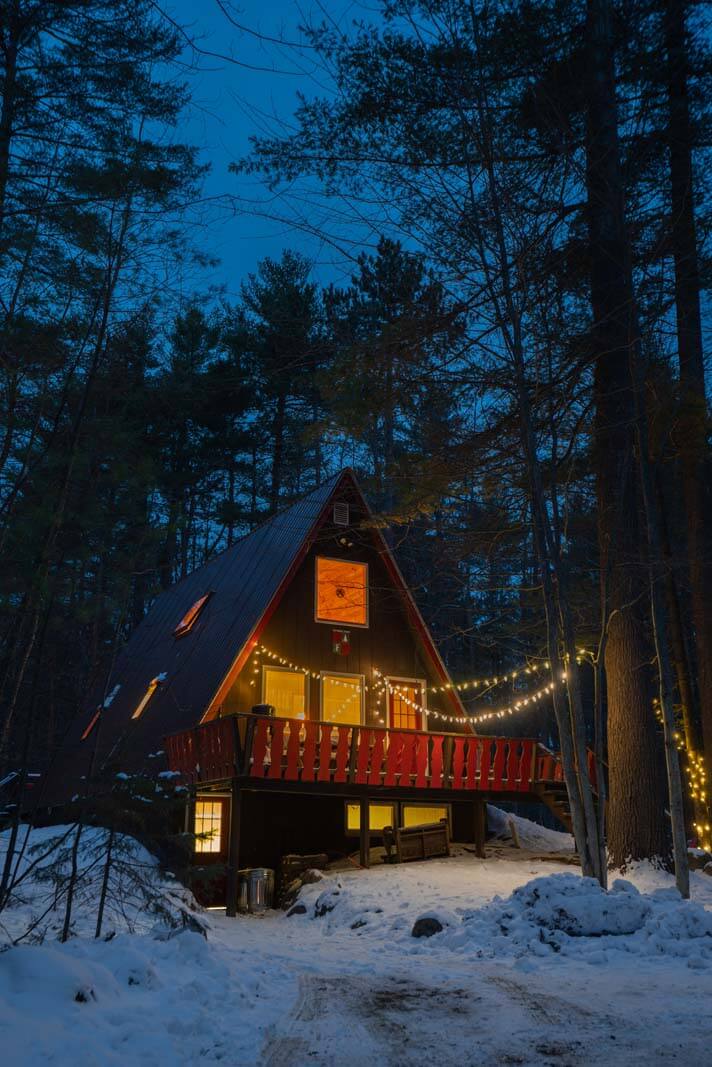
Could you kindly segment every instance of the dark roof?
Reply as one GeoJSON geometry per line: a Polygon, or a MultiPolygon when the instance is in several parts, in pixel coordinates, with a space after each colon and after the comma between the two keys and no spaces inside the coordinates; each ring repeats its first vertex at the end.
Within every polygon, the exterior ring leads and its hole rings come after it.
{"type": "Polygon", "coordinates": [[[70,754],[84,763],[93,747],[89,740],[80,745],[80,737],[102,700],[117,684],[121,686],[101,720],[96,762],[99,766],[114,750],[126,769],[135,770],[135,757],[142,759],[154,748],[160,748],[162,736],[195,726],[215,697],[218,688],[293,567],[302,559],[330,498],[340,484],[353,479],[350,471],[342,471],[159,595],[118,656],[107,681],[71,729],[43,792],[42,803],[52,804],[57,793],[65,794],[58,773],[70,754]],[[218,594],[210,597],[187,636],[173,637],[174,628],[199,597],[211,590],[218,594]],[[130,718],[153,678],[166,674],[143,715],[133,723],[130,718]],[[130,723],[132,752],[124,753],[122,740],[130,723]]]}
{"type": "MultiPolygon", "coordinates": [[[[251,651],[250,639],[257,634],[312,545],[334,494],[343,491],[356,498],[366,515],[371,514],[351,471],[346,469],[160,594],[121,652],[106,681],[77,718],[41,790],[40,804],[51,806],[68,800],[68,789],[76,793],[79,776],[87,773],[93,757],[95,773],[112,755],[122,770],[134,772],[144,767],[150,754],[162,749],[164,736],[196,726],[216,700],[222,687],[251,651]],[[175,627],[198,599],[213,591],[186,637],[174,637],[175,627]],[[80,737],[108,693],[119,685],[115,697],[85,742],[80,737]],[[165,675],[165,680],[155,690],[143,714],[135,721],[131,717],[153,678],[165,675]]],[[[371,531],[388,570],[403,599],[408,620],[440,677],[448,681],[447,672],[393,557],[378,528],[371,531]]],[[[448,694],[455,707],[462,711],[458,694],[454,691],[448,694]]]]}

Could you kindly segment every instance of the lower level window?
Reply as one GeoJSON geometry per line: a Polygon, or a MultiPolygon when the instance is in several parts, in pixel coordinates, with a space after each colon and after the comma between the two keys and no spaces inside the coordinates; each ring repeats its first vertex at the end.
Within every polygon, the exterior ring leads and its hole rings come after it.
{"type": "MultiPolygon", "coordinates": [[[[369,830],[375,832],[382,831],[385,826],[395,826],[395,805],[381,804],[370,803],[369,808],[369,830]]],[[[346,808],[346,824],[347,832],[358,832],[360,828],[360,804],[347,803],[346,808]]]]}
{"type": "Polygon", "coordinates": [[[222,800],[199,800],[195,804],[195,818],[194,823],[195,843],[195,852],[203,854],[208,853],[220,853],[222,844],[223,818],[224,804],[222,800]]]}
{"type": "Polygon", "coordinates": [[[448,807],[445,805],[416,805],[404,804],[402,807],[402,826],[408,827],[425,824],[435,823],[443,819],[449,819],[448,807]]]}

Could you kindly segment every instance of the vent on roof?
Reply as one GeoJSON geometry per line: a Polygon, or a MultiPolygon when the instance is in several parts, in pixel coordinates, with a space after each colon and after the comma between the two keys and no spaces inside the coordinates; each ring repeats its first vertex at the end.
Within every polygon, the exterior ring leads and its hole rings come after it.
{"type": "Polygon", "coordinates": [[[350,521],[349,510],[349,504],[345,502],[338,502],[333,504],[333,521],[335,525],[344,526],[348,526],[350,521]]]}

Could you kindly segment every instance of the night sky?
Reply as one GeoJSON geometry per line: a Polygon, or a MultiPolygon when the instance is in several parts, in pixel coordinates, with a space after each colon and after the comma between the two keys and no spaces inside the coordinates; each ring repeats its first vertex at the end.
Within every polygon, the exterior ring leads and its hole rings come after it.
{"type": "MultiPolygon", "coordinates": [[[[246,213],[235,213],[233,208],[218,200],[228,194],[250,194],[255,190],[255,179],[242,178],[228,172],[229,163],[247,152],[249,135],[260,131],[261,112],[290,120],[298,91],[314,96],[324,91],[314,79],[307,51],[300,55],[233,28],[214,0],[170,0],[164,8],[198,40],[201,49],[235,57],[238,61],[268,70],[250,70],[223,59],[203,55],[196,58],[202,70],[188,75],[193,101],[178,136],[201,148],[201,158],[212,166],[203,191],[210,200],[204,212],[206,231],[197,242],[221,260],[218,268],[200,271],[197,284],[202,288],[212,284],[224,286],[230,299],[238,294],[240,280],[266,256],[278,257],[286,246],[302,252],[314,261],[314,275],[321,281],[342,279],[351,269],[307,234],[246,213]],[[274,67],[289,73],[273,73],[274,67]]],[[[239,11],[235,7],[235,19],[263,34],[292,41],[302,40],[297,27],[310,16],[317,22],[321,17],[319,3],[298,3],[294,0],[240,0],[239,11]]],[[[364,7],[344,0],[326,0],[329,16],[346,28],[354,18],[364,18],[364,7]]]]}

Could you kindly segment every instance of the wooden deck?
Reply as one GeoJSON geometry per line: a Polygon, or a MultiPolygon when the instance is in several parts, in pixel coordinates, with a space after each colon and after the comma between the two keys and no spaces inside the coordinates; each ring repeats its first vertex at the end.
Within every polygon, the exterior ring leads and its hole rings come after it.
{"type": "MultiPolygon", "coordinates": [[[[240,779],[245,786],[346,793],[367,791],[373,797],[384,791],[508,794],[535,794],[540,800],[549,785],[554,793],[564,785],[560,759],[535,739],[464,735],[451,733],[409,731],[238,714],[215,720],[165,739],[169,767],[194,786],[240,779]]],[[[590,753],[589,773],[595,786],[595,763],[590,753]]]]}
{"type": "MultiPolygon", "coordinates": [[[[369,814],[371,802],[406,800],[418,803],[471,802],[473,837],[477,854],[484,857],[487,800],[532,800],[544,803],[569,830],[570,818],[560,759],[534,739],[401,730],[258,716],[243,713],[212,720],[195,728],[165,738],[168,766],[196,791],[229,791],[230,803],[226,898],[228,915],[235,915],[242,829],[242,799],[244,792],[267,791],[289,794],[305,793],[358,800],[360,808],[359,850],[361,866],[370,865],[370,839],[369,814]]],[[[589,753],[589,773],[595,787],[595,763],[589,753]]]]}

